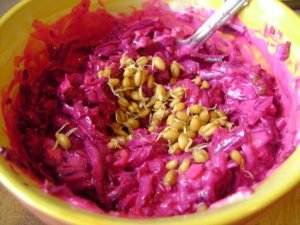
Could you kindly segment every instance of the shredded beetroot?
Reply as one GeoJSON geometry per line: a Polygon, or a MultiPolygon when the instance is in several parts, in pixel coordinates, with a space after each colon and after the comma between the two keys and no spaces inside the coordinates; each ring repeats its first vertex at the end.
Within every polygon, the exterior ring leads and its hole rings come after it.
{"type": "MultiPolygon", "coordinates": [[[[103,211],[131,217],[149,217],[168,216],[195,212],[199,206],[204,204],[208,206],[240,190],[251,191],[252,186],[265,178],[267,173],[278,161],[278,153],[284,151],[285,147],[281,140],[286,128],[276,82],[260,65],[251,63],[243,53],[241,42],[249,45],[246,28],[239,25],[227,24],[221,31],[236,35],[232,40],[227,40],[221,34],[217,34],[203,46],[191,49],[187,46],[178,46],[176,40],[190,35],[202,22],[195,10],[190,9],[182,13],[174,13],[164,4],[157,1],[146,3],[141,11],[136,10],[130,15],[112,16],[102,8],[93,12],[89,11],[89,0],[83,0],[68,14],[49,26],[36,20],[33,25],[36,30],[31,34],[23,56],[16,61],[25,67],[17,70],[16,75],[5,96],[4,111],[8,134],[11,138],[12,149],[2,151],[7,158],[19,164],[43,184],[44,190],[65,200],[76,206],[98,212],[103,211]],[[112,93],[107,84],[107,78],[98,78],[98,72],[108,66],[112,69],[113,77],[119,78],[123,75],[119,62],[124,53],[135,59],[141,56],[161,56],[168,66],[175,60],[183,66],[183,72],[174,86],[183,86],[186,90],[185,102],[187,106],[197,103],[209,108],[217,107],[225,112],[233,125],[233,130],[219,128],[212,137],[207,148],[210,158],[205,164],[194,164],[184,173],[178,175],[177,183],[171,187],[163,186],[163,178],[167,171],[165,164],[172,159],[182,160],[192,154],[171,155],[165,142],[157,139],[157,134],[148,132],[145,125],[135,131],[133,139],[119,150],[107,148],[111,133],[109,125],[113,122],[118,100],[112,93]],[[71,136],[72,147],[67,150],[61,148],[53,149],[56,131],[67,122],[71,123],[65,129],[78,128],[71,136]],[[229,154],[234,149],[240,151],[244,159],[243,169],[229,158],[229,154]],[[201,89],[192,80],[198,76],[209,82],[211,88],[201,89]],[[15,96],[11,96],[16,86],[20,89],[15,96]]],[[[170,71],[160,72],[149,67],[149,71],[154,73],[157,82],[169,88],[170,71]]],[[[206,142],[200,137],[195,141],[199,144],[206,142]]],[[[287,50],[279,50],[285,54],[287,50]]]]}

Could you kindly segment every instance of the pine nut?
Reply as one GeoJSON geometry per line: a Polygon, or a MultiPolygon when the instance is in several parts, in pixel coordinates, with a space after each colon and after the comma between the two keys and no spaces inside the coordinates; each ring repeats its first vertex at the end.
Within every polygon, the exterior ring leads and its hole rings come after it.
{"type": "Polygon", "coordinates": [[[171,72],[172,76],[176,78],[179,77],[179,76],[181,72],[181,66],[175,61],[173,61],[170,67],[171,72]]]}
{"type": "Polygon", "coordinates": [[[193,157],[195,161],[195,162],[200,163],[204,163],[208,160],[209,156],[207,152],[205,150],[201,149],[202,150],[193,150],[192,155],[193,153],[193,157]]]}
{"type": "Polygon", "coordinates": [[[165,71],[166,67],[166,65],[163,59],[157,56],[155,56],[154,58],[153,56],[152,63],[153,61],[153,66],[157,69],[163,71],[165,71]]]}
{"type": "Polygon", "coordinates": [[[189,169],[190,165],[190,160],[189,158],[185,158],[180,165],[178,169],[179,174],[180,173],[183,173],[187,171],[189,169]]]}
{"type": "Polygon", "coordinates": [[[177,175],[175,171],[176,170],[169,170],[165,176],[163,182],[164,185],[167,186],[171,186],[175,184],[177,179],[177,175]]]}
{"type": "Polygon", "coordinates": [[[175,169],[178,165],[178,160],[176,159],[172,159],[174,160],[170,160],[166,165],[166,168],[170,170],[173,169],[175,169]]]}

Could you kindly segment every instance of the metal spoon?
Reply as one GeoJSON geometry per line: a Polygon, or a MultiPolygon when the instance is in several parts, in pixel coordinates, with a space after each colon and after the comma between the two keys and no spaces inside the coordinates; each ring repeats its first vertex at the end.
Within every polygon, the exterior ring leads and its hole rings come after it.
{"type": "Polygon", "coordinates": [[[201,45],[207,41],[215,32],[231,18],[235,15],[235,13],[248,4],[249,0],[227,0],[213,15],[208,18],[205,22],[193,35],[188,38],[184,40],[180,40],[180,43],[186,44],[192,47],[196,45],[201,45]]]}

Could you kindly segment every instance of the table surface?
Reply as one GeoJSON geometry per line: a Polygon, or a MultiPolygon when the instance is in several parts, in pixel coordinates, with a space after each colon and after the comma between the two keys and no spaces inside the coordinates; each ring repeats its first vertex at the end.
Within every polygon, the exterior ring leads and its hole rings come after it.
{"type": "MultiPolygon", "coordinates": [[[[276,204],[269,208],[258,217],[248,224],[246,225],[296,225],[300,224],[300,185],[298,187],[276,203],[276,204]]],[[[36,218],[29,212],[9,193],[0,185],[0,225],[45,225],[36,218]]],[[[13,5],[19,1],[17,0],[0,0],[0,16],[6,11],[13,5]]]]}

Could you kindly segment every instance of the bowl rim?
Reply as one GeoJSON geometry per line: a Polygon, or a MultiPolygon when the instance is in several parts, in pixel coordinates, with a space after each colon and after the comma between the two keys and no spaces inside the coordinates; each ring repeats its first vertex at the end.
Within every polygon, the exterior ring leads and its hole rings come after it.
{"type": "MultiPolygon", "coordinates": [[[[29,189],[15,177],[12,178],[4,165],[0,162],[0,183],[16,197],[31,208],[58,221],[69,224],[90,224],[87,222],[93,222],[93,224],[126,224],[140,224],[141,220],[134,218],[114,217],[110,215],[106,214],[93,213],[79,208],[58,206],[53,204],[44,197],[36,195],[33,191],[29,189]]],[[[265,208],[279,199],[285,194],[295,187],[300,182],[300,173],[296,173],[289,174],[289,178],[283,182],[280,187],[274,187],[273,192],[266,192],[266,197],[258,199],[253,197],[241,202],[243,210],[241,210],[237,213],[237,207],[232,207],[229,205],[227,209],[224,209],[216,214],[213,212],[206,212],[201,215],[197,214],[181,215],[172,217],[152,218],[143,219],[143,223],[146,225],[155,223],[160,224],[166,224],[178,225],[183,223],[191,225],[195,225],[201,222],[204,224],[217,224],[216,221],[222,221],[226,224],[234,223],[242,220],[261,211],[265,208]],[[234,217],[227,216],[234,214],[234,217]]],[[[0,19],[0,29],[15,13],[34,0],[22,0],[6,12],[0,19]]],[[[283,3],[278,0],[273,0],[273,4],[278,4],[296,23],[300,24],[300,17],[283,3]]],[[[281,167],[293,158],[295,158],[296,153],[300,155],[300,146],[292,153],[291,157],[284,162],[280,167],[281,167]]],[[[300,166],[293,168],[299,170],[300,166]]]]}

